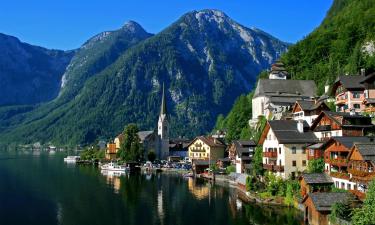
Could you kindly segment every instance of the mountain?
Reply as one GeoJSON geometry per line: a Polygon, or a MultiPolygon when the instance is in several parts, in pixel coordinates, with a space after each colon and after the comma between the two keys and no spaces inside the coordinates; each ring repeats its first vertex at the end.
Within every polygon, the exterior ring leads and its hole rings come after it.
{"type": "MultiPolygon", "coordinates": [[[[315,80],[321,94],[326,83],[331,84],[336,79],[337,75],[341,75],[346,73],[357,74],[360,69],[364,68],[369,72],[375,70],[375,1],[371,0],[335,0],[322,23],[305,38],[289,48],[287,52],[281,57],[293,79],[310,79],[315,80]]],[[[251,118],[251,110],[245,109],[246,101],[246,97],[240,97],[236,102],[226,117],[222,116],[218,117],[215,129],[225,129],[230,138],[234,139],[249,136],[250,132],[247,121],[251,118]]],[[[253,92],[247,96],[249,104],[251,101],[253,92]]],[[[262,77],[269,74],[264,72],[259,75],[262,77]]]]}
{"type": "MultiPolygon", "coordinates": [[[[122,130],[125,124],[135,122],[143,129],[155,129],[161,98],[161,85],[165,83],[168,111],[170,112],[171,136],[192,136],[208,132],[214,125],[216,116],[220,113],[227,113],[238,96],[251,90],[259,72],[267,68],[285,51],[289,45],[256,28],[247,28],[235,22],[222,12],[214,10],[203,10],[188,13],[161,32],[140,42],[118,54],[118,58],[111,64],[82,76],[79,72],[64,76],[63,87],[58,98],[52,102],[33,111],[15,116],[0,124],[1,133],[0,138],[8,143],[22,140],[25,144],[37,141],[46,142],[51,141],[57,144],[66,144],[89,143],[100,137],[112,137],[122,130]],[[75,88],[75,84],[83,87],[71,92],[67,90],[75,88]],[[55,104],[60,100],[63,104],[55,104]]],[[[86,53],[82,55],[77,63],[85,62],[86,53]]],[[[91,49],[95,52],[98,44],[94,41],[91,49]]],[[[88,71],[93,67],[87,66],[88,71]]]]}
{"type": "Polygon", "coordinates": [[[34,104],[48,101],[53,99],[57,96],[60,89],[61,78],[75,51],[67,51],[51,50],[29,44],[23,43],[17,38],[0,33],[0,87],[0,105],[34,104]]]}
{"type": "Polygon", "coordinates": [[[291,74],[293,79],[311,79],[315,80],[321,94],[323,92],[325,83],[332,84],[338,75],[349,74],[357,74],[361,68],[365,68],[369,70],[375,70],[375,1],[371,0],[335,0],[332,5],[321,25],[317,28],[305,38],[290,48],[288,52],[282,58],[282,60],[291,74]]]}

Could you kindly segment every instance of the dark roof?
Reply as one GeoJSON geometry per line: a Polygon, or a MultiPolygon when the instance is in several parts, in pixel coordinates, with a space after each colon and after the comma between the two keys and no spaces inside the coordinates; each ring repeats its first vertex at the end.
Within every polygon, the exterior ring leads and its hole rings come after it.
{"type": "Polygon", "coordinates": [[[375,77],[375,72],[370,74],[369,74],[365,76],[364,77],[361,81],[361,83],[366,83],[368,81],[373,81],[375,77]]]}
{"type": "Polygon", "coordinates": [[[297,104],[299,104],[303,111],[311,111],[317,109],[322,105],[325,104],[324,101],[317,101],[317,102],[313,100],[297,100],[297,104]]]}
{"type": "Polygon", "coordinates": [[[331,119],[333,121],[339,125],[343,127],[349,127],[356,128],[354,127],[361,128],[371,128],[374,126],[371,121],[370,117],[357,114],[350,115],[352,114],[346,112],[342,112],[322,111],[320,115],[316,118],[311,126],[311,127],[314,131],[315,127],[317,127],[319,123],[321,118],[325,115],[331,119]],[[344,119],[345,123],[343,124],[344,119]]]}
{"type": "Polygon", "coordinates": [[[321,147],[325,144],[322,142],[318,142],[320,143],[317,143],[307,146],[308,149],[321,149],[321,147]]]}
{"type": "Polygon", "coordinates": [[[139,138],[140,138],[141,143],[142,142],[148,137],[154,133],[154,131],[140,131],[137,133],[139,138]]]}
{"type": "Polygon", "coordinates": [[[325,173],[307,173],[302,175],[303,178],[307,184],[332,184],[334,183],[331,177],[325,173]]]}
{"type": "Polygon", "coordinates": [[[244,152],[250,152],[249,149],[253,147],[256,147],[256,143],[252,140],[237,140],[233,141],[233,143],[235,146],[236,152],[239,156],[240,155],[244,152]]]}
{"type": "MultiPolygon", "coordinates": [[[[366,143],[373,142],[374,138],[375,137],[363,136],[344,136],[342,137],[331,137],[330,141],[331,140],[334,140],[340,143],[345,146],[345,147],[350,149],[351,148],[353,147],[354,143],[366,143]]],[[[327,143],[330,142],[329,140],[327,143]]]]}
{"type": "MultiPolygon", "coordinates": [[[[364,89],[363,83],[362,85],[361,82],[364,78],[364,76],[360,75],[343,75],[345,76],[340,76],[336,79],[334,87],[335,85],[336,87],[338,83],[340,83],[345,87],[343,88],[350,89],[364,89]]],[[[335,88],[333,88],[334,90],[335,92],[335,88]]]]}
{"type": "Polygon", "coordinates": [[[331,211],[331,207],[336,203],[343,203],[349,200],[353,196],[349,193],[345,192],[314,192],[316,193],[311,193],[308,195],[311,199],[317,211],[331,211]]]}
{"type": "Polygon", "coordinates": [[[372,161],[375,165],[375,143],[373,142],[371,143],[355,143],[355,145],[358,150],[362,156],[365,161],[372,161]]]}
{"type": "MultiPolygon", "coordinates": [[[[307,143],[313,143],[317,141],[317,139],[313,132],[304,132],[302,133],[298,131],[297,126],[298,121],[292,120],[273,120],[268,122],[271,128],[274,133],[280,144],[307,143]]],[[[307,126],[305,125],[306,121],[304,121],[304,127],[307,126]]]]}
{"type": "Polygon", "coordinates": [[[206,137],[204,136],[198,136],[200,137],[196,137],[188,146],[189,146],[194,143],[197,139],[199,139],[211,147],[226,147],[225,143],[220,139],[218,138],[214,138],[211,136],[206,137]]]}
{"type": "Polygon", "coordinates": [[[284,95],[297,96],[311,97],[315,96],[316,92],[316,86],[314,81],[310,80],[295,80],[263,79],[259,79],[254,95],[254,97],[261,96],[270,96],[275,95],[280,96],[284,95]]]}

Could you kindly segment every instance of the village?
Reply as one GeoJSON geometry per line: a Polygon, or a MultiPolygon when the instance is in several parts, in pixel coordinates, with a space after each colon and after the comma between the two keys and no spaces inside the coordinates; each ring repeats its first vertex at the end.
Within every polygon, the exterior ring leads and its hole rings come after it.
{"type": "MultiPolygon", "coordinates": [[[[144,165],[150,170],[183,169],[185,176],[201,177],[213,181],[224,181],[236,186],[248,201],[254,200],[263,203],[293,205],[304,212],[304,220],[309,224],[328,224],[332,210],[336,204],[348,205],[352,208],[359,207],[365,198],[371,182],[375,176],[375,144],[374,140],[375,128],[372,121],[375,110],[375,73],[368,74],[362,69],[359,75],[339,75],[332,86],[326,85],[323,95],[317,97],[317,88],[313,80],[290,80],[282,62],[272,64],[268,79],[259,79],[252,101],[252,118],[249,118],[249,125],[257,132],[259,137],[248,140],[235,140],[230,143],[226,142],[225,131],[217,131],[210,135],[198,136],[192,140],[181,138],[169,138],[169,126],[167,106],[163,87],[161,106],[157,128],[153,131],[138,131],[137,136],[143,150],[143,159],[150,160],[144,165]]],[[[105,146],[105,160],[114,161],[119,160],[119,152],[127,136],[122,133],[105,146]]],[[[346,219],[339,215],[336,215],[337,219],[346,219]]]]}

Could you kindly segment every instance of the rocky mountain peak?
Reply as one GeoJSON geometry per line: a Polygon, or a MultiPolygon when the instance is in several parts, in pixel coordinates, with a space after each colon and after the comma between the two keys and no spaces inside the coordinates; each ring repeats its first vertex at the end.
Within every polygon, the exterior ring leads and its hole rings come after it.
{"type": "Polygon", "coordinates": [[[121,29],[132,33],[140,33],[138,32],[146,33],[146,32],[142,26],[136,22],[131,20],[127,22],[126,22],[121,29]]]}

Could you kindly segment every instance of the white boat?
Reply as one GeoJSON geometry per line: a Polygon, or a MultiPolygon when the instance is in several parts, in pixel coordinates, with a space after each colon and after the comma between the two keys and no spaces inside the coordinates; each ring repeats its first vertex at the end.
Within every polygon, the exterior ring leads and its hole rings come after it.
{"type": "Polygon", "coordinates": [[[71,163],[76,163],[79,159],[80,161],[80,156],[66,156],[68,157],[64,158],[64,162],[71,163]]]}
{"type": "Polygon", "coordinates": [[[101,166],[101,170],[112,171],[121,171],[119,172],[123,171],[124,172],[128,169],[124,166],[118,165],[115,163],[111,163],[113,162],[109,163],[108,163],[101,166]]]}

